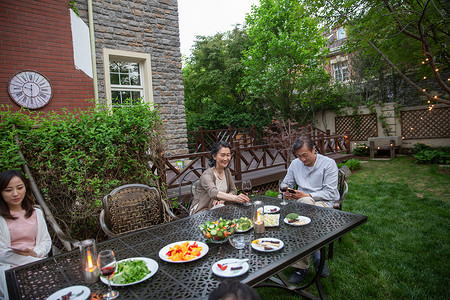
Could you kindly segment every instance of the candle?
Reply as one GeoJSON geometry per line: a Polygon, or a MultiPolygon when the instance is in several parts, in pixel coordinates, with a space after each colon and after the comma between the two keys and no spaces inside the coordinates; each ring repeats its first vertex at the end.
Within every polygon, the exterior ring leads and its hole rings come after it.
{"type": "Polygon", "coordinates": [[[99,271],[97,265],[97,257],[96,252],[95,241],[91,239],[87,240],[81,242],[80,246],[81,256],[81,262],[82,270],[85,282],[89,284],[90,283],[94,283],[98,281],[99,277],[99,271]]]}
{"type": "Polygon", "coordinates": [[[254,229],[255,233],[260,234],[264,233],[265,232],[265,228],[263,219],[260,211],[257,211],[257,216],[256,221],[254,225],[254,229]]]}
{"type": "Polygon", "coordinates": [[[87,250],[87,258],[85,272],[85,282],[88,283],[93,283],[97,281],[99,277],[99,273],[98,269],[96,265],[94,265],[92,255],[90,250],[87,250]]]}

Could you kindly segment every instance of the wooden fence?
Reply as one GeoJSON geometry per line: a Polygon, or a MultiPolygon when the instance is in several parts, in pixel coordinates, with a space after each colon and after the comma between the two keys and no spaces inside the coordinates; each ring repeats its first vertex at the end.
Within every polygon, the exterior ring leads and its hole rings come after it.
{"type": "MultiPolygon", "coordinates": [[[[280,145],[276,144],[271,144],[253,145],[254,141],[256,140],[254,136],[249,136],[246,142],[242,142],[242,139],[235,139],[232,143],[232,156],[230,164],[230,168],[238,185],[244,175],[254,179],[261,184],[272,180],[271,175],[280,171],[286,170],[290,163],[288,159],[287,151],[291,151],[291,149],[282,149],[280,145]]],[[[166,183],[166,189],[173,189],[178,187],[183,177],[189,172],[200,167],[207,168],[210,154],[209,150],[187,154],[165,157],[164,161],[165,169],[165,174],[159,174],[166,183]],[[173,164],[180,160],[184,160],[184,169],[179,169],[173,164]]],[[[317,151],[322,154],[332,157],[338,161],[335,156],[344,153],[350,154],[350,139],[345,135],[331,135],[327,134],[322,131],[314,131],[314,137],[311,137],[315,143],[317,151]]],[[[189,175],[191,180],[201,177],[201,171],[195,171],[189,175]]],[[[214,132],[214,138],[224,137],[223,133],[218,130],[214,132]]],[[[156,166],[151,169],[156,173],[156,166]]]]}

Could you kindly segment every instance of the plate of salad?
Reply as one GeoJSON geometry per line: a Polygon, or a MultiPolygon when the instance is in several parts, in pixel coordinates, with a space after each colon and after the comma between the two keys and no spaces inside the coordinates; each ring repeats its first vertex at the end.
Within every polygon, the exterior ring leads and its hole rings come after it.
{"type": "Polygon", "coordinates": [[[241,233],[246,232],[253,228],[253,221],[250,219],[246,217],[240,217],[242,218],[232,220],[236,223],[236,232],[241,233]]]}
{"type": "Polygon", "coordinates": [[[311,219],[305,216],[300,216],[299,214],[295,213],[289,213],[284,220],[285,223],[294,226],[301,226],[309,224],[311,221],[311,219]]]}
{"type": "MultiPolygon", "coordinates": [[[[158,268],[158,263],[154,260],[149,258],[141,257],[135,257],[118,261],[116,265],[116,270],[114,274],[111,278],[111,286],[126,286],[136,284],[146,280],[151,277],[157,272],[158,268]]],[[[100,276],[101,281],[106,284],[108,284],[108,280],[105,276],[100,276]]]]}
{"type": "Polygon", "coordinates": [[[172,243],[162,248],[159,252],[159,257],[164,261],[174,263],[184,263],[197,260],[201,258],[206,255],[210,248],[204,243],[196,241],[181,241],[179,242],[172,243]]]}

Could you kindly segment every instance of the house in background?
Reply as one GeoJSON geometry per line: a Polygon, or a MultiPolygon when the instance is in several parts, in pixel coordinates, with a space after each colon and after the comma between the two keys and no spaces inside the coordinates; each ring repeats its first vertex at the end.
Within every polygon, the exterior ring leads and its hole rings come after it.
{"type": "Polygon", "coordinates": [[[82,109],[104,101],[110,107],[123,105],[126,98],[142,99],[159,107],[164,121],[168,143],[167,151],[168,155],[187,153],[186,128],[179,34],[178,7],[176,0],[163,0],[123,1],[79,0],[75,2],[77,13],[70,9],[68,1],[52,0],[2,0],[0,4],[0,57],[3,67],[0,73],[0,104],[8,105],[12,111],[18,111],[22,106],[38,111],[54,111],[82,109]]]}
{"type": "Polygon", "coordinates": [[[328,42],[327,46],[330,52],[327,57],[329,59],[329,63],[325,66],[325,70],[332,78],[335,83],[344,83],[350,80],[351,63],[349,60],[349,55],[343,52],[343,45],[347,39],[346,32],[344,27],[337,27],[339,28],[332,29],[328,36],[328,42]]]}

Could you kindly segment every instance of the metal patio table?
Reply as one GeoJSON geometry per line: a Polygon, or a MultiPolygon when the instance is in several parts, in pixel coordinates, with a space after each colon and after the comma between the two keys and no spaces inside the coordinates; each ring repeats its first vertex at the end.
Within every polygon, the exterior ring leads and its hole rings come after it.
{"type": "MultiPolygon", "coordinates": [[[[218,244],[209,244],[209,253],[199,260],[183,263],[169,263],[161,260],[158,255],[159,250],[170,243],[187,240],[206,241],[197,227],[204,222],[216,220],[220,217],[228,220],[245,216],[250,217],[252,209],[243,205],[232,204],[165,224],[134,232],[97,244],[97,251],[112,249],[115,253],[117,260],[133,257],[148,257],[158,262],[159,268],[154,276],[141,283],[125,287],[114,287],[120,292],[119,299],[204,299],[213,291],[224,278],[214,275],[211,270],[212,265],[218,260],[226,258],[237,258],[239,252],[228,243],[218,244]]],[[[291,201],[288,205],[281,207],[278,199],[264,196],[257,196],[265,204],[280,206],[280,225],[277,227],[267,228],[264,237],[278,238],[284,242],[284,248],[274,252],[260,252],[248,247],[242,251],[243,258],[248,256],[250,268],[248,272],[236,278],[242,282],[254,287],[261,286],[274,286],[292,289],[280,272],[302,257],[321,248],[321,269],[325,256],[324,246],[366,222],[368,217],[342,211],[303,204],[291,201]],[[310,224],[296,227],[288,225],[283,222],[284,217],[293,211],[308,217],[312,220],[310,224]]],[[[44,299],[60,289],[74,285],[84,285],[81,268],[79,251],[75,250],[6,271],[6,275],[10,299],[44,299]]],[[[91,298],[95,299],[107,291],[107,286],[100,281],[96,283],[87,285],[91,290],[91,298]]],[[[309,284],[316,284],[321,298],[325,297],[318,275],[309,284]]],[[[295,290],[308,297],[312,295],[306,293],[301,289],[295,290]]],[[[255,238],[254,231],[235,234],[248,234],[255,238]]]]}

